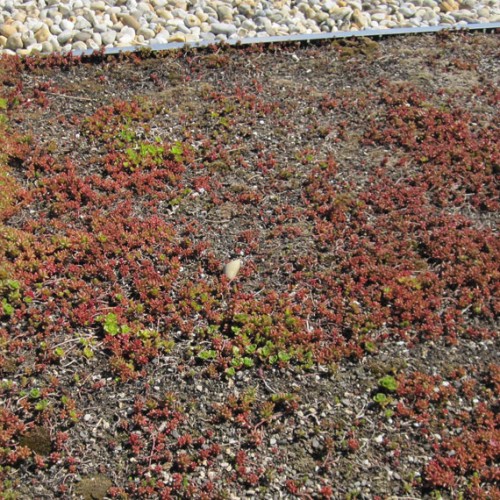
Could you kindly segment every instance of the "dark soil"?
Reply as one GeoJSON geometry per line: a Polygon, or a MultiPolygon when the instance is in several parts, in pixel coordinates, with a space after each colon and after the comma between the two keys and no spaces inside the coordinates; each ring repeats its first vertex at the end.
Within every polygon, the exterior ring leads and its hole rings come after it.
{"type": "Polygon", "coordinates": [[[498,325],[499,301],[498,178],[500,157],[498,119],[499,40],[497,34],[445,34],[351,40],[305,45],[278,45],[91,58],[0,59],[0,183],[0,316],[0,492],[2,498],[429,498],[499,498],[499,388],[498,325]],[[243,267],[232,282],[223,275],[224,264],[241,257],[243,267]]]}

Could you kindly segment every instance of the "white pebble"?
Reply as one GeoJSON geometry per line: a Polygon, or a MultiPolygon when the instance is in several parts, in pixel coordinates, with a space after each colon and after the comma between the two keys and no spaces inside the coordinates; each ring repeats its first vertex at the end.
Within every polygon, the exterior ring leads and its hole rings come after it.
{"type": "Polygon", "coordinates": [[[87,50],[87,46],[84,42],[78,41],[72,44],[72,50],[82,51],[87,50]]]}
{"type": "Polygon", "coordinates": [[[23,48],[23,42],[21,36],[21,34],[17,33],[14,34],[8,37],[6,44],[6,48],[12,50],[16,51],[17,50],[23,48]]]}
{"type": "Polygon", "coordinates": [[[242,259],[236,259],[227,263],[224,267],[224,273],[226,277],[230,280],[232,280],[235,278],[239,271],[242,263],[242,259]]]}
{"type": "Polygon", "coordinates": [[[90,22],[88,20],[81,16],[78,16],[75,23],[74,28],[77,30],[81,30],[91,28],[92,26],[90,22]]]}
{"type": "Polygon", "coordinates": [[[134,28],[128,27],[127,26],[122,28],[122,30],[118,33],[117,37],[117,41],[121,44],[132,44],[133,41],[136,35],[134,28]]]}
{"type": "Polygon", "coordinates": [[[73,30],[75,25],[71,20],[67,19],[63,19],[60,24],[61,29],[64,30],[73,30]]]}
{"type": "Polygon", "coordinates": [[[66,45],[65,44],[73,39],[74,32],[73,31],[68,29],[63,31],[59,34],[57,38],[58,42],[62,45],[66,45]]]}

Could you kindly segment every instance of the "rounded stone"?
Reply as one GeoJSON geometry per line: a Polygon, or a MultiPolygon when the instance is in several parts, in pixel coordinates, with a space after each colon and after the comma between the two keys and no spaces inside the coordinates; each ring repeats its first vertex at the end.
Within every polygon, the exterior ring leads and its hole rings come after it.
{"type": "Polygon", "coordinates": [[[117,35],[116,31],[110,30],[109,31],[103,32],[101,35],[102,43],[105,45],[112,45],[115,41],[117,35]]]}
{"type": "Polygon", "coordinates": [[[49,29],[46,25],[43,25],[35,34],[35,38],[38,43],[42,43],[46,41],[51,37],[51,33],[49,29]]]}
{"type": "Polygon", "coordinates": [[[179,32],[173,34],[169,37],[168,42],[180,42],[185,43],[186,41],[186,34],[179,32]]]}
{"type": "Polygon", "coordinates": [[[93,39],[90,39],[86,42],[87,48],[94,50],[99,50],[100,48],[100,44],[96,43],[93,39]]]}
{"type": "Polygon", "coordinates": [[[184,19],[184,22],[186,26],[190,28],[194,27],[198,27],[201,25],[201,21],[197,16],[192,14],[188,14],[184,19]]]}
{"type": "Polygon", "coordinates": [[[84,42],[80,41],[78,41],[72,44],[72,50],[83,51],[87,50],[87,46],[84,42]]]}
{"type": "Polygon", "coordinates": [[[410,18],[414,16],[415,16],[416,12],[415,8],[413,6],[409,5],[405,5],[400,8],[400,13],[406,18],[410,18]]]}
{"type": "Polygon", "coordinates": [[[254,21],[250,19],[248,19],[243,22],[241,26],[242,27],[249,30],[256,30],[257,27],[254,21]]]}
{"type": "Polygon", "coordinates": [[[38,42],[36,40],[34,37],[33,33],[30,31],[21,34],[21,38],[24,47],[28,47],[38,42]]]}
{"type": "Polygon", "coordinates": [[[165,20],[172,20],[173,18],[173,16],[171,12],[165,9],[161,9],[157,11],[157,13],[158,17],[165,20]]]}
{"type": "MultiPolygon", "coordinates": [[[[209,23],[205,22],[203,22],[200,27],[201,32],[204,33],[211,33],[211,26],[209,23]]],[[[215,34],[214,37],[215,39],[215,34]]]]}
{"type": "Polygon", "coordinates": [[[139,29],[137,33],[145,38],[143,39],[145,40],[149,40],[155,37],[155,32],[149,28],[143,27],[139,29]]]}
{"type": "Polygon", "coordinates": [[[91,39],[99,46],[103,45],[102,44],[102,38],[100,33],[94,33],[96,32],[92,33],[92,37],[91,39]]]}
{"type": "Polygon", "coordinates": [[[174,9],[172,12],[174,19],[178,20],[182,20],[187,16],[187,12],[183,10],[179,9],[174,9]]]}
{"type": "Polygon", "coordinates": [[[99,23],[94,26],[93,31],[98,33],[102,33],[106,31],[108,31],[109,28],[107,24],[103,23],[99,23]]]}
{"type": "Polygon", "coordinates": [[[123,15],[121,15],[120,18],[122,22],[124,25],[134,29],[134,31],[138,31],[141,27],[141,25],[137,19],[134,16],[127,14],[123,15]]]}
{"type": "Polygon", "coordinates": [[[86,42],[88,40],[92,37],[92,35],[90,31],[80,31],[75,34],[74,37],[75,42],[78,41],[86,42]]]}
{"type": "Polygon", "coordinates": [[[464,10],[460,10],[453,12],[450,13],[451,16],[458,21],[465,21],[468,23],[473,23],[475,18],[475,17],[473,12],[469,10],[463,9],[464,10]]]}
{"type": "Polygon", "coordinates": [[[459,9],[459,4],[453,0],[446,0],[442,2],[441,3],[441,11],[448,13],[459,9]]]}
{"type": "Polygon", "coordinates": [[[25,23],[27,15],[26,13],[22,11],[19,11],[14,14],[13,19],[17,21],[25,23]]]}
{"type": "Polygon", "coordinates": [[[241,3],[238,7],[238,12],[242,15],[248,17],[250,17],[254,15],[255,11],[253,7],[247,3],[241,3]]]}
{"type": "Polygon", "coordinates": [[[67,43],[72,41],[75,32],[72,30],[67,29],[61,32],[57,37],[58,42],[62,45],[64,45],[67,43]]]}
{"type": "Polygon", "coordinates": [[[222,21],[231,21],[233,18],[233,10],[230,6],[223,4],[219,4],[216,8],[217,15],[219,20],[222,21]]]}
{"type": "Polygon", "coordinates": [[[43,51],[43,47],[42,44],[38,44],[38,43],[29,47],[29,50],[30,54],[37,54],[42,52],[43,51]]]}
{"type": "Polygon", "coordinates": [[[133,28],[129,27],[124,27],[117,35],[117,41],[121,44],[132,44],[135,38],[136,34],[135,30],[133,28]]]}
{"type": "Polygon", "coordinates": [[[7,38],[7,41],[5,47],[8,49],[15,51],[19,49],[23,48],[23,42],[21,36],[21,34],[17,33],[13,34],[7,38]]]}
{"type": "Polygon", "coordinates": [[[238,273],[240,269],[242,264],[242,260],[240,259],[235,259],[225,264],[223,271],[224,275],[230,280],[234,279],[238,273]]]}
{"type": "Polygon", "coordinates": [[[54,25],[50,27],[50,32],[51,34],[56,36],[60,34],[63,30],[61,28],[58,24],[54,24],[54,25]]]}
{"type": "Polygon", "coordinates": [[[48,41],[46,41],[42,43],[42,52],[44,53],[48,53],[52,52],[53,48],[51,43],[48,41]]]}
{"type": "Polygon", "coordinates": [[[39,30],[44,24],[43,22],[38,19],[35,19],[29,18],[24,25],[27,29],[32,31],[35,32],[39,30]]]}
{"type": "Polygon", "coordinates": [[[52,38],[46,42],[43,43],[50,43],[52,47],[52,51],[60,51],[61,48],[59,42],[58,44],[57,38],[54,37],[52,38]]]}
{"type": "Polygon", "coordinates": [[[202,40],[210,42],[215,40],[215,36],[213,33],[209,32],[203,32],[199,35],[202,40]]]}
{"type": "Polygon", "coordinates": [[[91,3],[90,6],[91,9],[95,11],[99,11],[104,12],[106,9],[106,5],[104,1],[100,0],[101,1],[96,1],[91,3]]]}
{"type": "Polygon", "coordinates": [[[320,12],[316,14],[316,21],[319,23],[326,22],[329,18],[330,17],[328,13],[324,12],[320,12]]]}
{"type": "Polygon", "coordinates": [[[339,8],[335,8],[331,10],[330,14],[331,14],[333,18],[337,20],[350,18],[351,14],[352,16],[353,10],[349,7],[341,7],[339,8]]]}
{"type": "Polygon", "coordinates": [[[237,28],[233,25],[228,23],[215,23],[211,24],[212,32],[217,35],[220,34],[228,36],[231,35],[236,32],[237,28]]]}
{"type": "Polygon", "coordinates": [[[85,29],[93,27],[92,26],[92,25],[87,19],[82,16],[78,16],[75,23],[74,28],[77,30],[81,30],[85,29]]]}
{"type": "Polygon", "coordinates": [[[60,26],[63,31],[66,30],[73,30],[74,28],[74,22],[73,22],[69,19],[63,19],[60,24],[60,26]]]}
{"type": "Polygon", "coordinates": [[[72,10],[70,7],[71,6],[65,5],[60,3],[58,9],[59,7],[59,11],[61,14],[62,15],[66,17],[71,15],[73,11],[72,10]]]}
{"type": "Polygon", "coordinates": [[[4,24],[0,26],[0,34],[5,37],[8,38],[13,35],[17,33],[17,30],[16,26],[10,23],[4,23],[4,24]]]}
{"type": "Polygon", "coordinates": [[[386,18],[386,14],[382,13],[375,13],[374,15],[373,13],[371,17],[372,21],[376,21],[377,23],[385,20],[386,18]]]}
{"type": "Polygon", "coordinates": [[[163,44],[168,43],[168,38],[170,37],[170,33],[169,33],[166,31],[162,31],[158,33],[157,33],[156,37],[152,40],[151,41],[152,44],[163,44]]]}
{"type": "Polygon", "coordinates": [[[84,9],[83,16],[91,25],[91,26],[95,26],[96,23],[97,25],[97,19],[94,12],[89,9],[84,9]]]}
{"type": "Polygon", "coordinates": [[[168,0],[168,5],[169,5],[173,8],[178,8],[186,11],[187,9],[187,2],[184,0],[168,0]]]}
{"type": "Polygon", "coordinates": [[[368,16],[357,9],[355,9],[352,16],[352,21],[357,27],[362,28],[366,28],[369,24],[369,18],[368,16]]]}

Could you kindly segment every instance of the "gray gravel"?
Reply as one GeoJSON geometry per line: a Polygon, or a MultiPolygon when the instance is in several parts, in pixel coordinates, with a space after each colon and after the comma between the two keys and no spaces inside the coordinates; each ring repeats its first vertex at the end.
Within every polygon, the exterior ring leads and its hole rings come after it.
{"type": "Polygon", "coordinates": [[[276,1],[170,0],[139,1],[135,0],[66,0],[61,1],[50,0],[28,1],[0,0],[0,53],[27,55],[41,53],[79,51],[93,49],[137,46],[141,47],[172,42],[188,43],[257,37],[280,36],[374,29],[438,26],[460,27],[468,24],[500,22],[500,0],[494,0],[384,0],[280,0],[276,1]]]}

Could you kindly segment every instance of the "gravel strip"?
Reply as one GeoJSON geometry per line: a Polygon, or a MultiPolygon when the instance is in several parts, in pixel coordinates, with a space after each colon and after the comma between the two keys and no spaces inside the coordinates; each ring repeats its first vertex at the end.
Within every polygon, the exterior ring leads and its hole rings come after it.
{"type": "Polygon", "coordinates": [[[480,2],[472,0],[410,0],[339,0],[279,1],[163,0],[140,1],[134,0],[97,1],[87,0],[66,0],[61,2],[53,0],[28,1],[0,0],[0,53],[27,55],[42,53],[80,51],[105,48],[138,46],[143,47],[175,42],[187,43],[224,41],[234,39],[363,30],[439,26],[461,27],[470,24],[500,22],[500,3],[496,0],[484,0],[480,2]]]}

